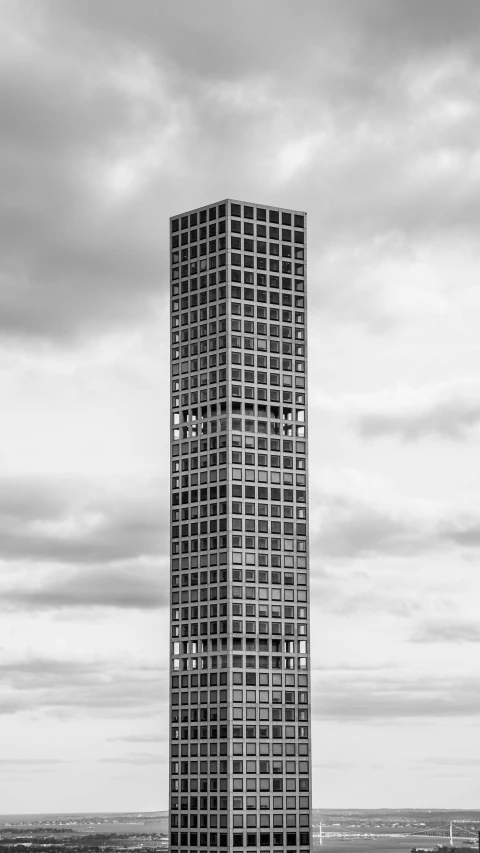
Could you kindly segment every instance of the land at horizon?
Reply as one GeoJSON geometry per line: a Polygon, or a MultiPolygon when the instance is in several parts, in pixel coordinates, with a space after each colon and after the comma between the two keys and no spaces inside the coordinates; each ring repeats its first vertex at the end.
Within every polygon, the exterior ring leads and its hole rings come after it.
{"type": "MultiPolygon", "coordinates": [[[[13,853],[25,845],[31,853],[43,852],[47,845],[52,853],[91,853],[100,849],[106,853],[119,853],[134,849],[145,851],[168,851],[168,811],[154,812],[121,812],[9,815],[0,815],[0,853],[13,853]]],[[[313,809],[312,819],[313,848],[324,853],[408,853],[414,848],[429,848],[448,843],[447,836],[434,838],[421,834],[441,830],[447,833],[451,820],[454,825],[454,834],[470,833],[472,850],[476,849],[476,833],[480,828],[480,811],[462,810],[445,810],[389,809],[369,810],[313,809]],[[318,833],[322,823],[322,846],[318,833]]],[[[463,842],[457,844],[454,837],[455,846],[464,846],[463,842]]]]}

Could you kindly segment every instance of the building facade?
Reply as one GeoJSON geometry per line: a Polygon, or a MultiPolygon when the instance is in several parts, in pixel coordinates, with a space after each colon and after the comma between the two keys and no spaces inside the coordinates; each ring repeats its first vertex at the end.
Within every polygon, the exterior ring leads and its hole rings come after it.
{"type": "Polygon", "coordinates": [[[310,849],[311,804],[307,432],[306,213],[297,211],[226,200],[183,213],[170,219],[171,279],[171,564],[170,851],[287,851],[305,853],[310,849]]]}

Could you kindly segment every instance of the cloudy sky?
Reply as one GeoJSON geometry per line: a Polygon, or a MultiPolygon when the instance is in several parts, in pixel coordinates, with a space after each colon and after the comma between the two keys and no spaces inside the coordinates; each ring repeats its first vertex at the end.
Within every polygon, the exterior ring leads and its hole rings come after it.
{"type": "Polygon", "coordinates": [[[311,500],[315,807],[475,807],[480,783],[480,487],[479,476],[480,402],[480,152],[480,7],[475,0],[242,0],[166,0],[0,0],[0,175],[0,611],[0,799],[2,812],[166,809],[168,531],[167,220],[174,213],[228,197],[309,211],[311,500]]]}

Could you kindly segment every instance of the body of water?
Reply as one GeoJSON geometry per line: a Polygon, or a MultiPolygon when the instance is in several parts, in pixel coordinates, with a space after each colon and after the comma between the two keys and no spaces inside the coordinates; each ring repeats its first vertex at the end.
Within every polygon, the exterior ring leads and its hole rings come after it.
{"type": "MultiPolygon", "coordinates": [[[[480,811],[442,810],[330,810],[314,809],[312,827],[313,847],[324,853],[408,853],[413,849],[433,849],[438,845],[449,845],[450,827],[452,823],[454,846],[459,847],[466,846],[473,850],[478,850],[478,832],[480,828],[480,811]]],[[[101,847],[110,853],[129,850],[162,851],[168,850],[168,812],[43,814],[13,815],[0,815],[0,853],[24,849],[32,853],[49,849],[50,853],[75,853],[101,847]]]]}

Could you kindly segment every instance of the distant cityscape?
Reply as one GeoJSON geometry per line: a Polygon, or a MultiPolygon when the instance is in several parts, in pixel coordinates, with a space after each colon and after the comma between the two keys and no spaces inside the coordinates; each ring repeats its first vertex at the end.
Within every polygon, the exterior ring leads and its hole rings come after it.
{"type": "MultiPolygon", "coordinates": [[[[413,851],[477,851],[480,826],[480,811],[395,809],[358,810],[312,809],[312,831],[313,847],[325,853],[406,853],[413,851]]],[[[53,853],[98,853],[123,853],[139,849],[145,853],[158,853],[169,850],[168,834],[169,816],[167,811],[155,812],[0,816],[0,853],[19,853],[22,849],[34,853],[49,851],[53,853]]]]}

